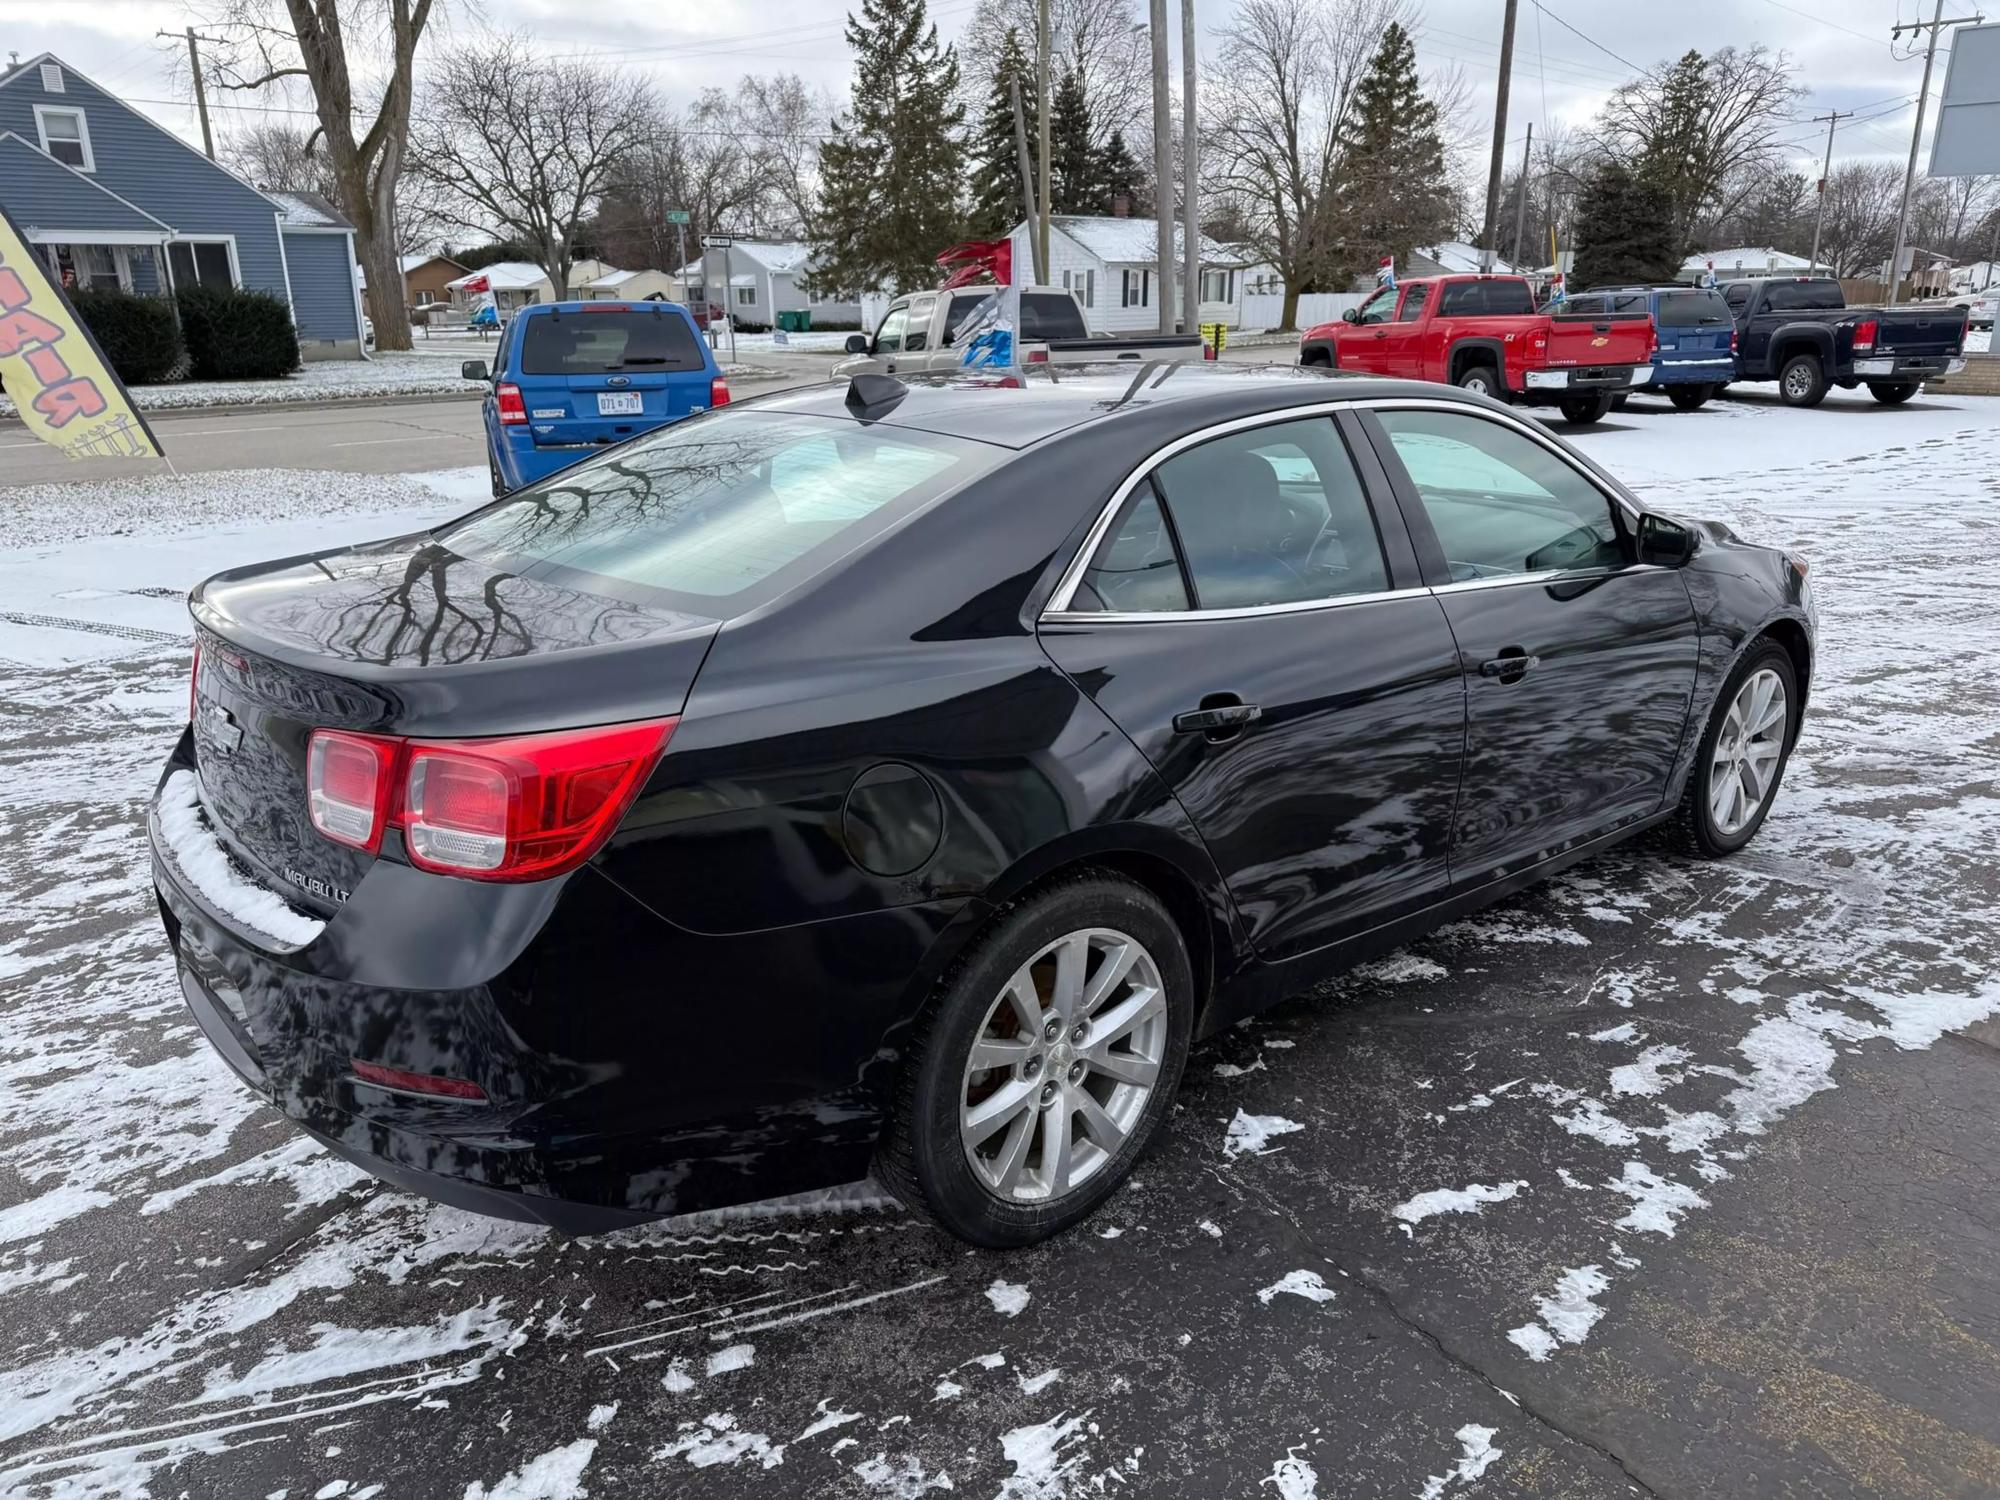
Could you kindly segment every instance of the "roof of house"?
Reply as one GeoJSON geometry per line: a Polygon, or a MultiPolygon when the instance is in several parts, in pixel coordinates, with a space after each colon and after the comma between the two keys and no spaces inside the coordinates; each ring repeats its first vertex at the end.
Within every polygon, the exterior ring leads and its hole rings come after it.
{"type": "Polygon", "coordinates": [[[410,253],[399,257],[400,269],[406,275],[410,272],[434,261],[456,267],[462,271],[468,269],[460,263],[448,256],[433,252],[410,253]]]}
{"type": "Polygon", "coordinates": [[[667,280],[676,279],[666,272],[647,268],[634,270],[618,270],[609,272],[588,283],[589,287],[597,289],[613,289],[624,286],[641,277],[652,276],[667,280]]]}
{"type": "MultiPolygon", "coordinates": [[[[772,274],[792,274],[804,269],[811,257],[810,247],[803,242],[791,241],[735,239],[728,251],[732,264],[739,257],[745,257],[772,274]]],[[[679,276],[700,275],[707,255],[720,255],[718,250],[691,261],[677,272],[679,276]]]]}
{"type": "Polygon", "coordinates": [[[1711,264],[1718,271],[1747,268],[1790,270],[1804,270],[1812,268],[1810,259],[1767,247],[1738,247],[1697,253],[1688,257],[1682,264],[1683,271],[1700,271],[1708,269],[1711,264]]]}
{"type": "MultiPolygon", "coordinates": [[[[1486,269],[1481,262],[1484,252],[1477,247],[1465,242],[1439,242],[1433,245],[1417,247],[1417,253],[1432,261],[1443,274],[1468,274],[1479,273],[1486,269]]],[[[1508,261],[1495,254],[1491,270],[1499,274],[1516,274],[1516,268],[1508,261]]]]}
{"type": "Polygon", "coordinates": [[[22,225],[24,232],[35,228],[115,230],[157,234],[163,239],[173,233],[172,227],[89,177],[41,151],[37,145],[12,132],[0,133],[0,161],[5,161],[4,177],[25,186],[32,181],[43,181],[60,191],[83,192],[91,205],[88,224],[22,225]]]}
{"type": "Polygon", "coordinates": [[[547,277],[540,267],[527,262],[499,261],[470,271],[446,284],[448,288],[456,289],[469,280],[480,277],[486,277],[492,290],[525,290],[537,288],[547,283],[547,277]]]}
{"type": "Polygon", "coordinates": [[[263,190],[277,206],[282,227],[301,229],[350,229],[354,226],[330,201],[315,193],[299,191],[263,190]]]}
{"type": "MultiPolygon", "coordinates": [[[[1157,221],[1153,218],[1071,215],[1051,215],[1051,224],[1095,257],[1105,263],[1151,263],[1157,258],[1157,221]]],[[[1200,253],[1204,262],[1237,264],[1238,257],[1204,234],[1200,238],[1200,253]]],[[[1177,260],[1183,254],[1182,226],[1174,224],[1174,253],[1177,260]]]]}

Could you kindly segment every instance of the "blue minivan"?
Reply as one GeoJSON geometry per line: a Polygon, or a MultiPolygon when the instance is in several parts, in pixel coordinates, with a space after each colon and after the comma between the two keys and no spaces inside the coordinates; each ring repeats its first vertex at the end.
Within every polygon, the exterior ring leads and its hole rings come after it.
{"type": "Polygon", "coordinates": [[[1678,410],[1695,410],[1735,377],[1736,323],[1722,294],[1712,289],[1677,285],[1590,289],[1567,299],[1567,310],[1574,313],[1651,312],[1656,326],[1658,342],[1651,381],[1635,392],[1667,395],[1678,410]]]}
{"type": "Polygon", "coordinates": [[[491,382],[482,408],[493,489],[496,497],[543,478],[605,447],[728,402],[730,394],[720,369],[686,308],[670,301],[533,303],[516,312],[501,333],[490,372],[483,361],[465,361],[461,371],[467,378],[491,382]]]}

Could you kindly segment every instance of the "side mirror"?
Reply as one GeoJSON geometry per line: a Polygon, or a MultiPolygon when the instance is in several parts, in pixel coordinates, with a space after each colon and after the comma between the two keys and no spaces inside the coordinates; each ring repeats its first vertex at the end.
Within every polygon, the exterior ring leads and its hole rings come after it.
{"type": "Polygon", "coordinates": [[[1654,514],[1646,513],[1641,516],[1638,529],[1639,562],[1667,567],[1679,567],[1688,561],[1695,549],[1696,534],[1688,527],[1654,514]]]}
{"type": "Polygon", "coordinates": [[[486,383],[490,378],[488,367],[483,360],[472,359],[462,362],[461,369],[462,378],[486,383]]]}
{"type": "Polygon", "coordinates": [[[1342,320],[1348,323],[1358,325],[1361,321],[1361,313],[1359,307],[1350,307],[1341,314],[1342,320]]]}
{"type": "Polygon", "coordinates": [[[870,354],[870,339],[866,334],[858,333],[850,333],[845,340],[844,349],[847,354],[870,354]]]}

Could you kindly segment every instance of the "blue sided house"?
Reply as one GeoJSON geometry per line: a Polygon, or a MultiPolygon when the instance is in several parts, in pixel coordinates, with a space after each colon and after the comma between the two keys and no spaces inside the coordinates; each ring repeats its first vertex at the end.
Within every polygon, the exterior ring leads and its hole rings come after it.
{"type": "Polygon", "coordinates": [[[363,357],[363,326],[352,227],[331,204],[309,194],[261,192],[48,53],[0,71],[0,204],[66,287],[115,287],[147,295],[201,283],[267,292],[288,303],[305,359],[363,357]]]}

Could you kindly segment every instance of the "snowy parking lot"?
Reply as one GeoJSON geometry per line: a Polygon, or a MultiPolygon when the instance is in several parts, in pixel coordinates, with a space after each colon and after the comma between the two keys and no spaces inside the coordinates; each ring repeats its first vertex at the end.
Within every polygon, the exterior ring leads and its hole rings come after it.
{"type": "Polygon", "coordinates": [[[1926,396],[1896,410],[1842,392],[1810,412],[1757,392],[1686,415],[1647,400],[1571,438],[1650,501],[1807,556],[1820,613],[1820,656],[1802,741],[1764,834],[1736,859],[1700,864],[1636,845],[1602,857],[1199,1046],[1163,1144],[1129,1188],[1067,1238],[1022,1254],[977,1253],[918,1226],[872,1188],[576,1241],[430,1204],[382,1186],[324,1153],[241,1088],[186,1014],[153,906],[141,810],[187,711],[187,587],[219,567],[417,527],[484,498],[483,469],[387,477],[273,470],[0,489],[0,1321],[0,1494],[341,1497],[802,1496],[1277,1496],[1967,1495],[2000,1493],[2000,863],[2000,620],[1991,559],[2000,538],[2000,401],[1926,396]]]}

